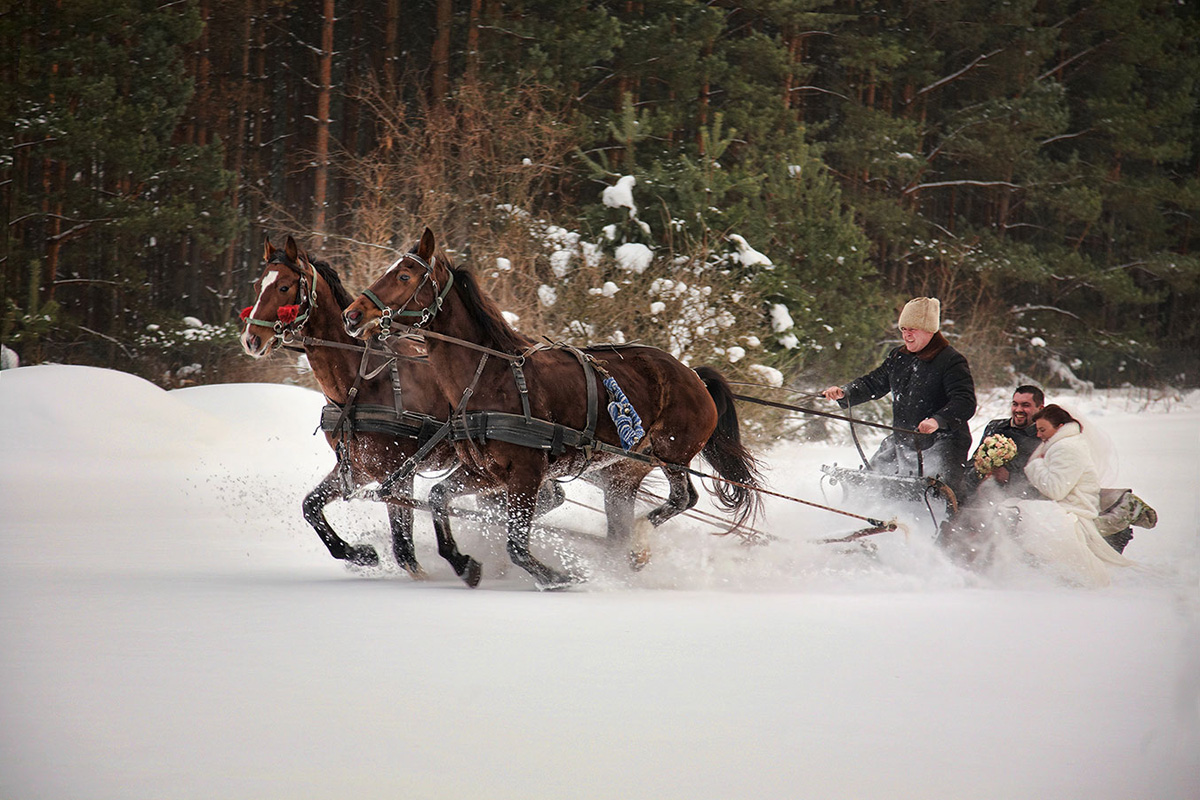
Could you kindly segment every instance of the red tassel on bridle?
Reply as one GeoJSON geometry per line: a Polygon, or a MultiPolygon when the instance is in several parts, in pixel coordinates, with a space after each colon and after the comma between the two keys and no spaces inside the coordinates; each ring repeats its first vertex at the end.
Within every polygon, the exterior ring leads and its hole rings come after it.
{"type": "MultiPolygon", "coordinates": [[[[289,325],[295,322],[298,316],[300,307],[299,305],[280,306],[277,310],[277,318],[279,322],[284,325],[289,325]]],[[[248,319],[253,309],[252,307],[246,307],[240,313],[240,317],[243,321],[248,319]]]]}

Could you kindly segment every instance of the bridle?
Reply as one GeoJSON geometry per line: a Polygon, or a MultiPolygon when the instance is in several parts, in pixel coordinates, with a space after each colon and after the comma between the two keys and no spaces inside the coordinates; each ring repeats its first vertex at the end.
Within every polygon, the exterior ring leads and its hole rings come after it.
{"type": "Polygon", "coordinates": [[[452,270],[447,270],[448,279],[444,287],[439,290],[438,284],[433,274],[433,266],[423,258],[413,252],[402,256],[389,270],[397,268],[405,259],[413,259],[425,270],[425,274],[416,288],[401,308],[394,311],[368,288],[361,293],[378,308],[382,315],[380,322],[380,335],[386,338],[390,331],[391,324],[400,318],[414,317],[419,319],[411,324],[411,328],[420,328],[427,324],[441,309],[445,298],[453,285],[454,275],[452,270]],[[405,307],[414,300],[426,283],[430,283],[434,287],[435,297],[428,305],[416,311],[405,307]]]}
{"type": "Polygon", "coordinates": [[[278,340],[284,344],[290,343],[301,330],[317,306],[316,277],[316,268],[309,264],[311,275],[305,273],[302,267],[280,259],[273,259],[267,264],[278,264],[292,270],[299,276],[300,302],[294,306],[281,306],[277,309],[275,321],[250,318],[253,307],[247,307],[242,313],[242,318],[246,323],[270,328],[274,331],[273,340],[278,340]],[[295,316],[290,320],[284,322],[283,316],[291,316],[284,311],[295,307],[295,316]]]}

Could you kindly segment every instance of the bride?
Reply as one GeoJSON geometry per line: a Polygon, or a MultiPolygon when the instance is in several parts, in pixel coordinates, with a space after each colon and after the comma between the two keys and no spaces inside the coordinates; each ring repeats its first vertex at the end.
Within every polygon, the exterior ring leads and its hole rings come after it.
{"type": "Polygon", "coordinates": [[[1099,512],[1101,470],[1096,463],[1109,460],[1109,454],[1103,446],[1103,437],[1093,430],[1085,431],[1083,424],[1060,406],[1052,404],[1046,406],[1033,417],[1041,443],[1032,455],[1024,470],[1028,481],[1047,499],[1014,501],[1018,514],[1014,532],[1017,542],[1039,564],[1071,583],[1094,587],[1109,585],[1109,567],[1129,566],[1134,563],[1117,553],[1101,536],[1094,522],[1099,512]]]}

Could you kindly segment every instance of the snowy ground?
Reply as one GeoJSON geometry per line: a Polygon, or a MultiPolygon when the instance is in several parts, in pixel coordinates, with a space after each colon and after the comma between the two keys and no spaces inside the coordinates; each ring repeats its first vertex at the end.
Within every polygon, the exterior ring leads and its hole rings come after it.
{"type": "MultiPolygon", "coordinates": [[[[549,559],[568,548],[593,569],[593,580],[570,592],[543,594],[507,562],[497,533],[456,527],[461,547],[485,562],[484,584],[471,592],[435,554],[427,521],[418,523],[419,554],[432,579],[418,584],[393,570],[355,572],[332,560],[300,517],[300,499],[332,464],[332,455],[312,432],[322,398],[295,387],[232,384],[166,392],[124,373],[46,365],[0,372],[0,798],[544,798],[1200,798],[1200,596],[1197,546],[1200,506],[1200,396],[1151,404],[1136,392],[1074,398],[1113,436],[1122,457],[1122,479],[1159,510],[1159,527],[1138,533],[1126,553],[1141,563],[1101,592],[1063,588],[1018,565],[983,576],[949,564],[919,531],[878,535],[875,554],[811,541],[855,528],[854,521],[772,498],[760,527],[775,537],[765,546],[747,547],[692,520],[673,521],[658,533],[652,565],[636,576],[603,560],[590,540],[538,543],[549,559]]],[[[820,503],[819,465],[856,462],[852,447],[790,444],[766,455],[773,489],[820,503]]],[[[352,540],[366,537],[387,553],[384,517],[376,507],[355,503],[330,508],[332,522],[352,540]]],[[[554,513],[559,526],[599,531],[600,518],[575,505],[554,513]]],[[[975,426],[1004,413],[1004,392],[991,395],[975,426]]],[[[594,504],[585,487],[570,486],[571,496],[594,504]]]]}

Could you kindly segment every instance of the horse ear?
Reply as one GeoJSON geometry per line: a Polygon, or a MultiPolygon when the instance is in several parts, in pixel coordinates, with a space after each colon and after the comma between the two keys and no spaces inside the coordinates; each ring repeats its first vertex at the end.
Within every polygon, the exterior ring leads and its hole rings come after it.
{"type": "Polygon", "coordinates": [[[417,255],[429,263],[433,256],[436,246],[435,238],[433,233],[430,228],[426,227],[423,233],[417,249],[417,255]]]}
{"type": "Polygon", "coordinates": [[[289,235],[286,240],[284,251],[287,258],[292,263],[296,262],[298,254],[298,248],[292,236],[289,235]]]}
{"type": "Polygon", "coordinates": [[[265,238],[263,260],[268,262],[276,249],[272,245],[269,239],[269,234],[265,238]]]}

